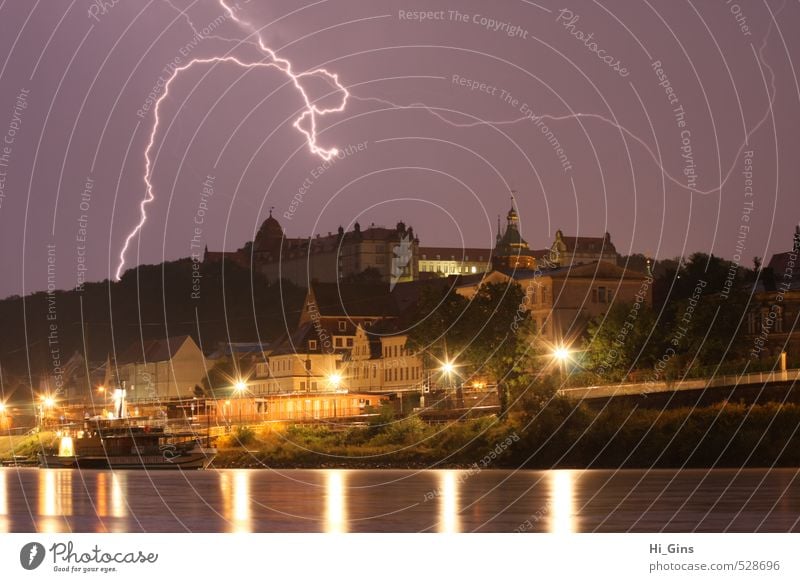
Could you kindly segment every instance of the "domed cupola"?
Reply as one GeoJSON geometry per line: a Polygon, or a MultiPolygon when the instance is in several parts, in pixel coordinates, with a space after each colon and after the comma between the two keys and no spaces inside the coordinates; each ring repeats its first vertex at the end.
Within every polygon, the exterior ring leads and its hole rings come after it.
{"type": "Polygon", "coordinates": [[[280,224],[272,215],[272,209],[270,209],[269,217],[264,222],[256,235],[254,242],[254,252],[266,252],[275,254],[279,253],[284,234],[283,230],[280,224]]]}

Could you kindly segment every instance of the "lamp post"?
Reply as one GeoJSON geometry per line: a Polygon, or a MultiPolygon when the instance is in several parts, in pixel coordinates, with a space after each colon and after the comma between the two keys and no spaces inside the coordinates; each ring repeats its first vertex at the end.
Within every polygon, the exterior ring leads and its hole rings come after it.
{"type": "Polygon", "coordinates": [[[238,380],[234,386],[234,391],[237,395],[238,399],[239,419],[239,425],[243,424],[242,423],[242,401],[243,395],[247,390],[247,384],[242,380],[238,380]]]}
{"type": "Polygon", "coordinates": [[[329,386],[331,386],[334,390],[338,391],[342,383],[343,379],[341,374],[335,372],[330,374],[327,378],[329,386]]]}
{"type": "Polygon", "coordinates": [[[562,384],[565,380],[566,365],[570,359],[570,353],[569,349],[563,346],[558,346],[553,351],[553,357],[558,364],[562,384]]]}

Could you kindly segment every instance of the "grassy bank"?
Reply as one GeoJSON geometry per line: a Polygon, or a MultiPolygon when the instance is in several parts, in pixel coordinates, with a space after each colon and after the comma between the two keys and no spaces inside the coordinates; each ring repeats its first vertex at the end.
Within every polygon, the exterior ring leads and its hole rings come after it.
{"type": "MultiPolygon", "coordinates": [[[[263,427],[243,427],[217,440],[219,454],[214,463],[215,467],[393,468],[468,467],[476,464],[482,468],[612,468],[741,467],[800,466],[800,406],[793,404],[769,404],[749,406],[733,404],[659,411],[611,406],[599,412],[568,400],[544,399],[545,405],[519,404],[506,418],[486,417],[448,425],[430,425],[415,417],[394,420],[388,412],[364,428],[340,429],[318,425],[304,426],[271,424],[263,427]]],[[[43,443],[50,444],[53,433],[29,436],[0,436],[0,459],[10,459],[14,454],[33,458],[43,443]]]]}
{"type": "Polygon", "coordinates": [[[220,454],[213,464],[217,467],[334,467],[367,468],[466,467],[477,463],[480,468],[558,468],[737,467],[800,466],[800,407],[792,404],[746,406],[731,404],[702,408],[658,411],[611,407],[599,412],[557,398],[538,411],[516,411],[503,421],[490,417],[448,425],[428,425],[416,418],[379,422],[370,427],[337,431],[322,427],[275,426],[261,429],[242,429],[218,440],[220,454]]]}
{"type": "Polygon", "coordinates": [[[54,437],[53,433],[45,432],[44,433],[32,435],[0,435],[0,460],[7,460],[17,456],[32,458],[41,450],[42,444],[49,445],[52,441],[54,437]]]}

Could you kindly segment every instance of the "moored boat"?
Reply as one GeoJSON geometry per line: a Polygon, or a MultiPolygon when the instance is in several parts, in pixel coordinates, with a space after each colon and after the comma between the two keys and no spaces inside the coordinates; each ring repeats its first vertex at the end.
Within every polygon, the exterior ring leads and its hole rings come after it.
{"type": "Polygon", "coordinates": [[[55,445],[40,452],[38,456],[40,468],[118,469],[203,469],[208,467],[216,455],[216,449],[205,439],[196,433],[167,432],[163,426],[154,426],[127,418],[86,420],[82,426],[64,426],[58,431],[55,445]]]}

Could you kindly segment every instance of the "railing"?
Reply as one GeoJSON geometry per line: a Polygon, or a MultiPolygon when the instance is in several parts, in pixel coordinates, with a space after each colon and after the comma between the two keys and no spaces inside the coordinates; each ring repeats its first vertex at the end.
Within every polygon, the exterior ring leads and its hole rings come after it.
{"type": "Polygon", "coordinates": [[[776,382],[794,382],[800,380],[800,369],[792,369],[784,371],[757,372],[741,375],[725,375],[702,379],[692,379],[680,381],[649,382],[637,383],[621,383],[570,388],[559,389],[560,394],[572,399],[599,398],[611,396],[633,395],[660,392],[691,390],[732,386],[755,385],[776,382]]]}

